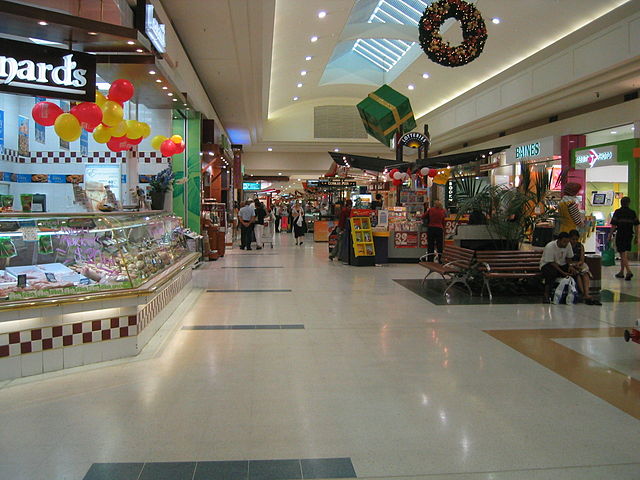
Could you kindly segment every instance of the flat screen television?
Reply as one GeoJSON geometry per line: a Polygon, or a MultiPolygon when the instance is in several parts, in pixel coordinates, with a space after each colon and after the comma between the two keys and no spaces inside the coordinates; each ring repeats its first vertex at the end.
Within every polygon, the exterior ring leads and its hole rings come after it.
{"type": "Polygon", "coordinates": [[[606,191],[602,192],[592,192],[591,203],[594,206],[611,206],[613,203],[613,192],[606,191]]]}

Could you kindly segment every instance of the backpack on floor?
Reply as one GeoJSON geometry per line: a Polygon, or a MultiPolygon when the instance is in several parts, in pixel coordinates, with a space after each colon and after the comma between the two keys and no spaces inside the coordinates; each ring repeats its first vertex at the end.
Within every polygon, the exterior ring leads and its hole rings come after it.
{"type": "Polygon", "coordinates": [[[552,303],[557,304],[573,304],[576,302],[577,292],[576,284],[575,280],[571,277],[567,277],[561,279],[559,283],[554,292],[553,296],[552,303]]]}

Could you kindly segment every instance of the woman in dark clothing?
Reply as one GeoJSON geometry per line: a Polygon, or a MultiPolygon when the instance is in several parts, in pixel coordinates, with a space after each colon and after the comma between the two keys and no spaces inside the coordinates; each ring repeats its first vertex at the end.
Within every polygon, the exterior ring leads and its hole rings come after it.
{"type": "MultiPolygon", "coordinates": [[[[444,240],[444,221],[446,216],[446,212],[443,207],[441,201],[436,201],[433,207],[429,208],[426,213],[427,226],[428,258],[431,257],[435,260],[435,249],[437,248],[439,261],[443,252],[444,240]]],[[[424,223],[425,218],[423,218],[424,223]]]]}
{"type": "Polygon", "coordinates": [[[629,266],[628,253],[632,248],[632,241],[635,233],[636,240],[638,237],[638,226],[640,222],[635,211],[629,208],[631,199],[628,197],[621,198],[621,207],[614,212],[611,222],[612,227],[611,234],[615,234],[615,242],[617,251],[620,253],[621,263],[621,267],[620,272],[615,275],[616,278],[624,278],[629,282],[633,276],[629,266]]]}
{"type": "Polygon", "coordinates": [[[297,245],[302,245],[304,240],[304,236],[307,230],[304,215],[304,211],[301,205],[297,203],[292,210],[292,222],[295,241],[297,245]]]}

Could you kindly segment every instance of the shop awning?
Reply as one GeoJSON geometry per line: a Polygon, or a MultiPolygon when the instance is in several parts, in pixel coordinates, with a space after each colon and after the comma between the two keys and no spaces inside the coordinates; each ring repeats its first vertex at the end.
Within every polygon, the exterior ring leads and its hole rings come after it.
{"type": "Polygon", "coordinates": [[[478,162],[489,158],[490,156],[510,148],[510,144],[506,146],[503,146],[455,154],[432,157],[420,160],[417,164],[418,167],[424,167],[443,168],[449,166],[455,166],[473,162],[478,162]]]}

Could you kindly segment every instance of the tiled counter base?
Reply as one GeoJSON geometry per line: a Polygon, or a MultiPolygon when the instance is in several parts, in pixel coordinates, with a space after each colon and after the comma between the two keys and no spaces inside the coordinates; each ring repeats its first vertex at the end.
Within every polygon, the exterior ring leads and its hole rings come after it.
{"type": "Polygon", "coordinates": [[[38,374],[137,355],[184,299],[191,289],[192,268],[184,268],[154,294],[90,301],[82,301],[50,307],[0,312],[0,381],[38,374]]]}

